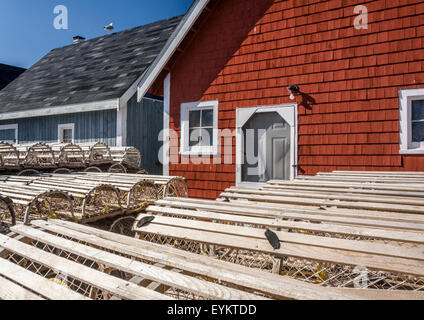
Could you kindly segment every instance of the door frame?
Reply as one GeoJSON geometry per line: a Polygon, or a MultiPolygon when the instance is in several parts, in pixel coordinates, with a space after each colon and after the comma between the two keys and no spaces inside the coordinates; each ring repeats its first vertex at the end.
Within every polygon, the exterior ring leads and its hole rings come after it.
{"type": "Polygon", "coordinates": [[[242,182],[242,163],[243,145],[242,147],[243,132],[242,128],[253,115],[259,113],[277,112],[290,126],[291,137],[290,156],[290,180],[296,179],[297,173],[297,159],[298,139],[297,134],[298,130],[297,111],[297,104],[283,104],[283,105],[251,107],[247,108],[237,108],[236,111],[236,185],[259,185],[264,183],[242,182]]]}

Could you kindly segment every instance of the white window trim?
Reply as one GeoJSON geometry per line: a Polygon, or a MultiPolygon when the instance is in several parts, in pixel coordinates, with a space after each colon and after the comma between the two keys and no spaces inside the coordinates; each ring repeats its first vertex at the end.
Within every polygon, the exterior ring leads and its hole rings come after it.
{"type": "Polygon", "coordinates": [[[16,140],[15,144],[17,144],[19,143],[18,138],[18,128],[19,128],[18,124],[10,124],[8,125],[0,125],[0,130],[10,130],[14,129],[15,131],[15,142],[16,140]]]}
{"type": "Polygon", "coordinates": [[[63,130],[66,129],[71,129],[72,131],[72,143],[74,143],[75,131],[75,125],[74,123],[71,123],[67,124],[62,124],[58,125],[58,142],[61,143],[62,143],[63,135],[63,130]]]}
{"type": "Polygon", "coordinates": [[[218,100],[212,101],[205,101],[199,102],[185,103],[181,104],[181,129],[180,150],[180,154],[184,156],[197,155],[217,155],[218,153],[218,100]],[[189,112],[198,109],[203,109],[205,108],[213,108],[213,140],[212,146],[205,146],[189,147],[189,112]]]}
{"type": "Polygon", "coordinates": [[[413,89],[401,90],[399,91],[400,103],[400,131],[400,154],[424,154],[424,142],[418,143],[412,141],[412,100],[424,100],[424,88],[419,89],[413,89]]]}
{"type": "Polygon", "coordinates": [[[289,104],[285,105],[266,106],[246,108],[240,108],[236,109],[236,124],[237,128],[236,141],[236,185],[249,187],[254,185],[262,187],[263,183],[243,182],[242,179],[242,171],[243,135],[243,127],[254,114],[259,113],[277,112],[290,126],[291,137],[290,164],[290,180],[294,180],[297,175],[297,169],[298,159],[297,155],[298,149],[298,121],[297,104],[289,104]]]}

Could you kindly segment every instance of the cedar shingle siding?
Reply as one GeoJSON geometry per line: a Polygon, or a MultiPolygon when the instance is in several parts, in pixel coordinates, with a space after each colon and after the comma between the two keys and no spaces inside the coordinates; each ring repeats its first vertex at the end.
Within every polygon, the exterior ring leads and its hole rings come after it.
{"type": "MultiPolygon", "coordinates": [[[[235,108],[284,104],[291,103],[286,87],[292,84],[298,84],[305,96],[296,100],[299,105],[298,160],[300,174],[314,174],[320,171],[345,170],[391,170],[424,171],[424,156],[399,156],[399,89],[424,87],[424,4],[422,0],[396,1],[379,0],[375,1],[332,0],[328,1],[226,0],[218,3],[193,40],[171,69],[171,128],[180,130],[180,104],[200,100],[219,100],[219,127],[235,129],[235,108]],[[358,4],[368,6],[368,30],[356,30],[353,25],[355,17],[354,8],[358,4]]],[[[187,176],[191,197],[215,198],[225,188],[235,184],[236,165],[191,165],[170,165],[170,174],[187,176]]],[[[175,147],[170,153],[179,153],[175,147]]]]}

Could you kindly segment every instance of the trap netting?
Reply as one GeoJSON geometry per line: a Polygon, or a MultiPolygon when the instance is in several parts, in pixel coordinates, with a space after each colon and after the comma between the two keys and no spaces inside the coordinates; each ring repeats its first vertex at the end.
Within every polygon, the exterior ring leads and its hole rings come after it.
{"type": "Polygon", "coordinates": [[[184,197],[184,198],[188,197],[188,190],[186,182],[184,179],[176,177],[177,178],[172,178],[166,185],[163,191],[163,196],[166,197],[184,197]]]}
{"type": "Polygon", "coordinates": [[[360,266],[353,266],[336,263],[332,263],[294,257],[278,256],[258,251],[249,250],[206,244],[188,240],[184,240],[155,234],[143,233],[137,235],[143,240],[164,245],[194,253],[211,257],[216,259],[270,272],[276,273],[281,275],[326,287],[338,287],[372,289],[424,291],[424,278],[398,273],[375,270],[360,266]]]}
{"type": "MultiPolygon", "coordinates": [[[[38,240],[34,240],[26,239],[25,243],[46,252],[111,276],[163,294],[171,298],[185,300],[205,300],[206,298],[189,291],[156,282],[147,278],[143,278],[138,275],[112,267],[108,264],[103,264],[95,261],[89,257],[78,255],[38,240]]],[[[89,275],[84,277],[77,274],[71,275],[51,267],[43,261],[35,261],[25,257],[17,253],[6,251],[0,251],[0,257],[16,264],[23,268],[89,298],[97,300],[122,300],[115,294],[107,290],[100,285],[92,285],[89,280],[89,275]]],[[[159,266],[165,270],[169,270],[179,273],[183,273],[183,271],[160,265],[150,261],[118,252],[110,249],[102,248],[103,251],[119,256],[151,265],[159,266]]],[[[86,245],[90,245],[83,241],[59,234],[54,235],[67,240],[74,241],[79,244],[86,245]]],[[[192,277],[205,280],[206,277],[191,274],[192,277]]],[[[97,245],[93,247],[99,248],[97,245]]]]}

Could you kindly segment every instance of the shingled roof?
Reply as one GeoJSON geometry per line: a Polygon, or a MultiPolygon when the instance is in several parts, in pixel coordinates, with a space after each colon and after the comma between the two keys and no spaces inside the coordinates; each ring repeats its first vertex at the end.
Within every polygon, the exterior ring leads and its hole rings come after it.
{"type": "Polygon", "coordinates": [[[51,107],[55,107],[108,100],[121,97],[144,72],[156,58],[183,17],[179,16],[102,37],[96,38],[53,50],[0,92],[0,113],[16,112],[51,107]]]}
{"type": "Polygon", "coordinates": [[[0,90],[7,86],[10,83],[14,80],[26,70],[26,69],[21,68],[13,66],[2,64],[0,64],[0,90]]]}

